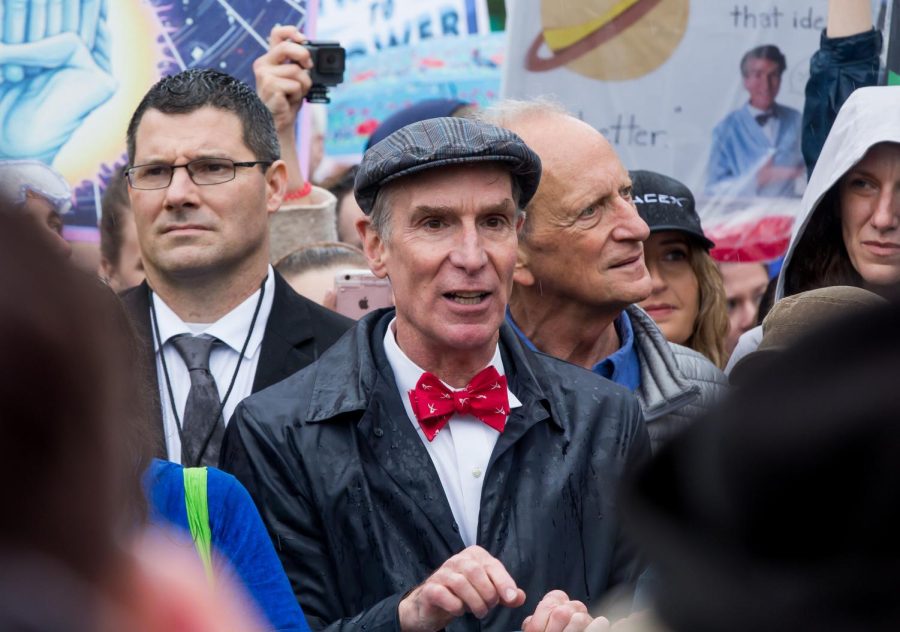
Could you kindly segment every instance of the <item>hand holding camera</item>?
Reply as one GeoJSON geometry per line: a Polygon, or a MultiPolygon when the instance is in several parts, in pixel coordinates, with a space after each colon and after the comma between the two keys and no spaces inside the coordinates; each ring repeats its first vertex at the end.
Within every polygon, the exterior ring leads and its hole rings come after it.
{"type": "Polygon", "coordinates": [[[312,86],[312,81],[309,72],[313,65],[312,57],[308,49],[303,46],[308,40],[294,25],[274,26],[269,37],[270,49],[254,61],[253,67],[258,95],[272,114],[281,140],[283,134],[292,136],[297,115],[304,99],[312,86]]]}
{"type": "Polygon", "coordinates": [[[297,156],[295,129],[296,120],[304,98],[312,102],[321,102],[325,95],[326,86],[336,85],[342,81],[344,65],[344,49],[334,45],[323,46],[309,43],[306,37],[293,24],[273,27],[269,37],[269,50],[253,62],[257,94],[272,114],[283,156],[288,168],[288,188],[292,191],[301,189],[305,183],[297,156]]]}

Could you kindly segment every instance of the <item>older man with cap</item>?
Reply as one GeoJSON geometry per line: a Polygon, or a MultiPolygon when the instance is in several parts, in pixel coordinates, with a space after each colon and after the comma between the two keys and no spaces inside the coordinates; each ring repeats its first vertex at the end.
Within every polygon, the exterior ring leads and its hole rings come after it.
{"type": "Polygon", "coordinates": [[[591,620],[585,608],[616,586],[628,586],[640,568],[618,525],[615,489],[625,471],[649,458],[649,444],[637,402],[627,391],[580,368],[528,350],[503,320],[511,288],[521,211],[538,188],[541,161],[515,133],[459,117],[411,123],[371,148],[365,155],[356,182],[356,197],[367,216],[358,223],[371,270],[392,280],[397,308],[371,313],[314,364],[277,385],[245,400],[237,409],[226,438],[222,464],[246,485],[259,504],[301,605],[314,628],[421,631],[604,629],[605,619],[591,620]]]}

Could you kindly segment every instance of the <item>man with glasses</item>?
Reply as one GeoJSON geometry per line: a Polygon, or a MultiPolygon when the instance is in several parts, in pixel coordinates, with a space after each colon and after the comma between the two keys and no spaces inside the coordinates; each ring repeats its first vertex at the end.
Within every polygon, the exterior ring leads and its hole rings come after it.
{"type": "Polygon", "coordinates": [[[278,209],[286,192],[287,176],[271,115],[250,87],[225,74],[206,69],[194,69],[160,80],[144,97],[130,121],[127,134],[128,166],[125,171],[147,281],[122,295],[146,347],[148,377],[157,387],[156,446],[160,455],[185,465],[217,465],[225,424],[241,399],[282,379],[311,363],[353,323],[295,293],[269,264],[268,216],[278,209]]]}

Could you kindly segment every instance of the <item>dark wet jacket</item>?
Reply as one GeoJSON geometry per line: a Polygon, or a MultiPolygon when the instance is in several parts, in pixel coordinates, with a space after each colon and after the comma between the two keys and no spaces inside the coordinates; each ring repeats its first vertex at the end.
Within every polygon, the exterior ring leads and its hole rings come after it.
{"type": "MultiPolygon", "coordinates": [[[[394,310],[382,310],[364,318],[313,365],[274,386],[243,401],[228,427],[221,465],[240,479],[257,502],[298,598],[313,628],[399,630],[398,605],[403,596],[464,546],[432,461],[404,410],[382,343],[394,310]]],[[[573,598],[593,604],[612,587],[632,582],[640,569],[633,549],[623,540],[617,514],[616,488],[625,471],[649,459],[649,442],[636,398],[626,390],[577,366],[526,350],[506,324],[501,331],[501,354],[511,390],[523,404],[513,410],[491,456],[482,490],[477,543],[501,561],[527,595],[526,605],[514,610],[497,607],[481,622],[469,614],[452,622],[446,630],[517,630],[547,591],[561,588],[573,598]]]]}
{"type": "Polygon", "coordinates": [[[883,39],[880,32],[873,29],[867,32],[839,38],[828,38],[824,29],[821,35],[820,48],[810,60],[810,75],[807,84],[803,115],[802,140],[802,153],[810,176],[840,108],[853,91],[860,87],[877,85],[883,39]]]}

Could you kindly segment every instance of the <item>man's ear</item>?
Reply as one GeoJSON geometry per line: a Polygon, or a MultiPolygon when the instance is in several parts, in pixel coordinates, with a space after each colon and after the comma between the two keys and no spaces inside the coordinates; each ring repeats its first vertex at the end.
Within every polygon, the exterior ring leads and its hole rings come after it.
{"type": "Polygon", "coordinates": [[[535,284],[535,278],[529,266],[530,258],[528,249],[523,240],[520,233],[517,249],[517,260],[515,265],[513,279],[515,283],[524,286],[531,286],[535,284]]]}
{"type": "Polygon", "coordinates": [[[287,193],[287,170],[286,163],[282,160],[278,160],[268,167],[265,174],[266,182],[267,212],[270,214],[275,213],[280,208],[287,193]]]}
{"type": "Polygon", "coordinates": [[[366,216],[357,220],[355,225],[362,244],[362,248],[368,262],[370,268],[377,277],[382,278],[387,277],[386,258],[386,245],[384,241],[372,225],[370,217],[366,216]]]}

